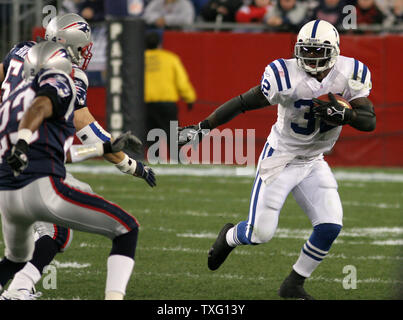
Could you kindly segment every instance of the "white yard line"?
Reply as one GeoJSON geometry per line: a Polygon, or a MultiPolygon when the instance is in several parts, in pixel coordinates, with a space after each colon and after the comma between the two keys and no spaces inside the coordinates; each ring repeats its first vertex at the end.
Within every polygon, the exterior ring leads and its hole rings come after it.
{"type": "Polygon", "coordinates": [[[74,261],[75,262],[60,262],[56,260],[54,260],[50,263],[54,265],[55,265],[56,268],[65,269],[81,269],[91,267],[91,265],[90,263],[86,263],[82,264],[74,261]]]}
{"type": "MultiPolygon", "coordinates": [[[[273,282],[273,278],[261,276],[255,277],[249,277],[239,274],[228,274],[230,273],[222,274],[195,274],[190,272],[182,273],[170,273],[148,272],[138,272],[134,271],[135,276],[148,276],[166,278],[181,278],[186,277],[196,279],[209,279],[214,278],[226,280],[254,281],[268,281],[273,282]]],[[[370,283],[393,284],[399,284],[403,283],[403,281],[392,279],[369,278],[367,279],[357,279],[357,283],[364,283],[362,284],[370,283]]],[[[342,283],[344,279],[334,278],[328,278],[321,276],[311,277],[306,280],[310,281],[333,282],[342,283]]]]}
{"type": "MultiPolygon", "coordinates": [[[[403,239],[400,238],[403,236],[403,228],[395,227],[390,228],[386,227],[380,227],[376,228],[346,228],[341,231],[339,238],[342,238],[344,243],[346,241],[345,237],[361,238],[361,237],[365,238],[378,239],[380,238],[384,241],[376,241],[368,242],[369,244],[380,245],[403,245],[403,239]]],[[[279,238],[308,239],[312,232],[312,229],[300,229],[278,228],[275,234],[274,238],[279,238]]],[[[185,232],[176,234],[177,237],[192,238],[199,238],[214,239],[217,237],[217,233],[208,232],[185,232]]]]}
{"type": "MultiPolygon", "coordinates": [[[[157,175],[180,176],[203,176],[226,177],[254,177],[256,173],[256,169],[253,167],[229,167],[225,166],[219,167],[215,166],[203,168],[197,167],[192,167],[192,165],[177,167],[172,167],[168,166],[162,167],[155,167],[154,170],[157,175]]],[[[370,173],[338,170],[334,171],[335,176],[338,181],[361,181],[366,182],[370,181],[385,182],[403,182],[403,174],[395,173],[390,173],[374,172],[370,173]]],[[[124,174],[111,165],[92,166],[83,164],[68,164],[67,167],[68,171],[72,173],[115,174],[124,174]]]]}
{"type": "MultiPolygon", "coordinates": [[[[381,255],[377,256],[353,256],[349,257],[344,254],[335,254],[329,253],[326,257],[326,259],[333,259],[356,260],[399,260],[397,261],[403,260],[403,256],[385,256],[381,255]]],[[[173,252],[177,252],[207,255],[208,249],[203,250],[201,249],[197,249],[177,246],[175,247],[139,247],[139,250],[152,251],[173,252]]],[[[266,253],[262,252],[258,252],[240,248],[232,252],[236,255],[253,256],[276,256],[278,255],[290,257],[298,257],[300,253],[298,251],[294,252],[289,252],[282,250],[278,253],[279,252],[270,252],[266,253]]]]}

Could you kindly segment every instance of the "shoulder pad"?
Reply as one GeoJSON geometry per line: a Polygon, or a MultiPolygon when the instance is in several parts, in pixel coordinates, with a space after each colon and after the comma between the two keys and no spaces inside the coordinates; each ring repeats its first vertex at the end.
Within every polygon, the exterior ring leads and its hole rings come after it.
{"type": "Polygon", "coordinates": [[[282,59],[278,59],[269,64],[266,68],[265,74],[267,72],[273,73],[277,87],[279,92],[286,90],[291,89],[291,83],[290,76],[286,62],[282,59]]]}
{"type": "Polygon", "coordinates": [[[85,72],[78,67],[77,66],[73,66],[73,73],[74,81],[76,81],[76,79],[83,81],[86,86],[88,87],[89,83],[88,78],[85,72]]]}
{"type": "Polygon", "coordinates": [[[58,94],[63,98],[68,96],[72,94],[72,90],[74,90],[74,86],[70,77],[65,72],[58,70],[50,69],[46,69],[48,70],[43,70],[38,73],[35,80],[39,88],[45,85],[49,85],[57,90],[58,94]]]}
{"type": "Polygon", "coordinates": [[[371,86],[371,77],[370,72],[367,66],[361,62],[355,59],[354,58],[352,74],[350,70],[350,76],[348,82],[350,88],[356,91],[358,90],[362,90],[365,86],[371,86]]]}

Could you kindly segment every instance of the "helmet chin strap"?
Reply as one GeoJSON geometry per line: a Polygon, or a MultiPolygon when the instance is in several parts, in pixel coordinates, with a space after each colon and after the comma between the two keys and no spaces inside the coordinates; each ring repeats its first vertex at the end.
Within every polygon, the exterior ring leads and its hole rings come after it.
{"type": "Polygon", "coordinates": [[[71,58],[71,59],[74,64],[79,65],[80,61],[76,58],[72,49],[69,45],[67,48],[68,55],[69,54],[71,58]]]}

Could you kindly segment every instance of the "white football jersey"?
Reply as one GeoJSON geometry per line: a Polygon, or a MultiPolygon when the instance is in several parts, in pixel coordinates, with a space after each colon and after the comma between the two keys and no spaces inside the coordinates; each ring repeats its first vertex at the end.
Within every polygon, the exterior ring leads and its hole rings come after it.
{"type": "Polygon", "coordinates": [[[269,64],[266,68],[261,81],[261,90],[272,106],[278,104],[278,114],[277,121],[272,127],[268,140],[270,146],[276,150],[287,152],[300,156],[310,157],[319,155],[330,150],[338,139],[342,126],[331,126],[314,117],[312,99],[328,93],[339,94],[348,101],[361,97],[367,97],[371,89],[371,75],[369,69],[361,62],[353,58],[339,56],[334,66],[326,77],[320,82],[298,67],[296,59],[279,59],[269,64]]]}

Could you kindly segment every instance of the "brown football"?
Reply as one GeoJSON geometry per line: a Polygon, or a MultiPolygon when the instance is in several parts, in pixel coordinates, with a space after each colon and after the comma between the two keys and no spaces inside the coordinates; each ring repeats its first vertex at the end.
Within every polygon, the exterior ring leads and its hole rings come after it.
{"type": "MultiPolygon", "coordinates": [[[[349,102],[341,96],[337,94],[334,94],[334,95],[336,99],[339,103],[341,105],[345,107],[346,108],[352,109],[352,108],[349,102]]],[[[318,99],[324,101],[329,102],[330,100],[327,93],[317,98],[318,99]]]]}

